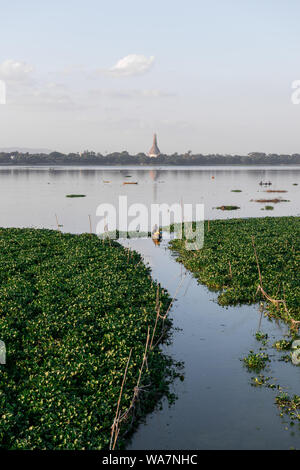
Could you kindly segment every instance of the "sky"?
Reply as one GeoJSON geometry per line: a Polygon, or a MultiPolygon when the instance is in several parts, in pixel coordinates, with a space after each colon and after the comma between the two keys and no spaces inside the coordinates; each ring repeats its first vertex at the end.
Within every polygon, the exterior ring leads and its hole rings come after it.
{"type": "Polygon", "coordinates": [[[292,102],[293,82],[300,79],[300,0],[109,0],[25,0],[0,1],[0,79],[6,86],[6,104],[0,104],[0,148],[13,147],[45,148],[66,152],[75,152],[87,149],[102,153],[126,150],[131,153],[147,152],[151,146],[153,133],[157,132],[160,151],[170,154],[177,152],[241,154],[257,151],[269,153],[300,153],[300,105],[292,102]]]}

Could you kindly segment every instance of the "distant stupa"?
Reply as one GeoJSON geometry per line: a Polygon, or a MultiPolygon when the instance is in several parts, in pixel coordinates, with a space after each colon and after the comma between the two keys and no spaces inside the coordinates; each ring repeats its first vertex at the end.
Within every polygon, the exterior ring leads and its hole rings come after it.
{"type": "Polygon", "coordinates": [[[149,157],[151,157],[155,158],[159,156],[160,155],[160,151],[157,144],[157,136],[155,133],[153,139],[153,144],[148,154],[149,157]]]}

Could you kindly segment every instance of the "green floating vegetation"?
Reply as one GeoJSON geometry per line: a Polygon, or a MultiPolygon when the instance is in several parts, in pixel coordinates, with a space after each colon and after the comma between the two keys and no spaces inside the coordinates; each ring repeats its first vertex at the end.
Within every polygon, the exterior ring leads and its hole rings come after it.
{"type": "Polygon", "coordinates": [[[292,397],[291,397],[285,393],[282,393],[282,394],[276,397],[275,401],[278,407],[282,410],[281,415],[285,414],[288,415],[291,420],[296,421],[300,421],[300,396],[296,395],[292,397]]]}
{"type": "Polygon", "coordinates": [[[278,360],[280,362],[290,363],[292,362],[291,355],[289,354],[285,354],[281,356],[278,360]]]}
{"type": "Polygon", "coordinates": [[[269,356],[265,353],[255,353],[251,350],[247,357],[243,358],[243,362],[246,367],[249,371],[254,371],[259,372],[264,369],[265,369],[267,362],[270,362],[269,356]]]}
{"type": "MultiPolygon", "coordinates": [[[[7,365],[0,365],[0,449],[108,449],[112,424],[114,419],[125,369],[131,348],[131,355],[119,410],[122,415],[130,406],[142,363],[149,326],[152,335],[156,320],[158,303],[161,314],[165,313],[170,302],[168,294],[151,279],[150,270],[142,263],[140,254],[127,250],[114,241],[100,241],[96,236],[63,234],[57,231],[26,229],[0,229],[0,339],[5,342],[7,351],[7,365]]],[[[164,394],[168,394],[168,386],[174,375],[173,363],[155,346],[148,350],[147,363],[142,375],[138,406],[134,413],[136,420],[155,407],[159,398],[164,394]]],[[[124,433],[130,430],[132,415],[121,424],[118,446],[124,446],[124,433]]],[[[153,345],[161,341],[162,325],[160,320],[153,338],[153,345]]],[[[170,321],[166,320],[165,327],[170,328],[170,321]]]]}
{"type": "MultiPolygon", "coordinates": [[[[252,235],[254,239],[262,277],[263,289],[272,299],[284,299],[290,315],[296,320],[300,320],[300,217],[267,217],[265,218],[215,220],[205,224],[204,247],[197,251],[187,251],[185,245],[185,240],[173,240],[170,247],[178,253],[178,261],[182,262],[200,281],[212,289],[220,291],[218,302],[222,305],[233,305],[245,303],[254,303],[262,299],[262,293],[257,291],[260,282],[256,260],[252,243],[252,235]]],[[[270,314],[278,315],[285,319],[285,311],[282,304],[274,304],[268,301],[267,305],[270,314]]]]}
{"type": "Polygon", "coordinates": [[[86,195],[76,194],[70,194],[65,196],[68,198],[82,198],[86,197],[86,195]]]}
{"type": "Polygon", "coordinates": [[[265,207],[260,210],[270,210],[268,211],[273,210],[274,210],[274,206],[266,205],[265,207]]]}
{"type": "MultiPolygon", "coordinates": [[[[282,202],[290,202],[290,200],[287,200],[279,198],[274,198],[270,199],[258,199],[253,202],[262,203],[272,203],[276,204],[282,202]]],[[[252,199],[250,202],[253,201],[252,199]]]]}
{"type": "Polygon", "coordinates": [[[266,342],[266,341],[268,338],[268,334],[266,333],[267,334],[260,332],[256,332],[255,336],[257,340],[257,341],[266,342]]]}
{"type": "Polygon", "coordinates": [[[243,191],[242,190],[236,189],[235,190],[231,190],[231,192],[239,193],[243,191]]]}
{"type": "Polygon", "coordinates": [[[272,379],[272,377],[266,377],[262,374],[260,374],[256,377],[252,377],[251,380],[251,385],[255,387],[262,387],[266,388],[273,389],[281,390],[281,386],[272,382],[270,384],[270,382],[272,379]]]}
{"type": "Polygon", "coordinates": [[[281,339],[283,340],[278,340],[278,341],[274,343],[273,347],[279,351],[283,351],[290,350],[292,346],[293,340],[294,339],[290,340],[281,339]]]}
{"type": "Polygon", "coordinates": [[[231,205],[221,205],[223,206],[216,207],[216,209],[226,211],[231,211],[240,209],[240,207],[239,206],[231,205]]]}

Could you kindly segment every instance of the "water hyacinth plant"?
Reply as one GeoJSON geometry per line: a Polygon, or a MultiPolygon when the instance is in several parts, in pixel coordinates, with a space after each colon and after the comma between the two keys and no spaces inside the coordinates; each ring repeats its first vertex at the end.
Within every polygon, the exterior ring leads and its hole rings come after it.
{"type": "Polygon", "coordinates": [[[249,370],[253,370],[257,372],[259,372],[265,368],[266,367],[266,363],[270,361],[269,357],[266,353],[260,352],[262,353],[255,353],[251,350],[248,355],[244,359],[243,357],[243,362],[247,369],[249,370]]]}
{"type": "Polygon", "coordinates": [[[185,240],[173,240],[170,247],[178,253],[178,261],[182,262],[200,281],[209,287],[220,291],[218,302],[222,305],[231,305],[258,302],[262,297],[260,286],[262,281],[264,291],[268,294],[267,305],[270,314],[279,316],[284,319],[291,319],[300,320],[300,217],[267,217],[261,218],[218,220],[210,221],[210,227],[205,222],[205,239],[203,248],[197,251],[189,251],[185,249],[185,240]],[[258,270],[257,259],[260,262],[261,281],[258,270]],[[273,302],[272,299],[283,299],[284,303],[273,302]],[[255,241],[257,260],[253,246],[253,240],[255,241]],[[289,313],[287,317],[286,308],[289,313]]]}
{"type": "MultiPolygon", "coordinates": [[[[0,365],[0,449],[108,449],[110,435],[128,355],[132,351],[120,407],[122,414],[130,405],[143,359],[147,330],[153,332],[157,317],[158,304],[162,315],[167,311],[170,301],[167,293],[151,279],[150,271],[143,263],[139,254],[130,251],[112,241],[101,241],[94,235],[86,234],[78,236],[47,230],[19,229],[0,229],[0,339],[5,342],[7,350],[7,365],[0,365]]],[[[133,416],[137,419],[155,406],[159,397],[168,392],[168,385],[173,371],[170,360],[160,352],[159,347],[152,347],[149,351],[140,384],[141,390],[137,406],[122,425],[118,445],[124,446],[124,435],[129,429],[133,416]]],[[[153,344],[159,341],[162,333],[160,319],[153,338],[153,344]]],[[[166,320],[165,325],[170,326],[170,322],[166,320]]]]}

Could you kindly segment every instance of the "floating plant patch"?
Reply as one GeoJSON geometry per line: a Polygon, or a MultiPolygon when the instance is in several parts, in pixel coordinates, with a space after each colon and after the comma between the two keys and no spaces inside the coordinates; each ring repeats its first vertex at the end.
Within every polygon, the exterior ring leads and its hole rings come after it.
{"type": "Polygon", "coordinates": [[[216,209],[224,211],[231,211],[240,209],[240,207],[239,206],[231,205],[221,205],[223,206],[216,207],[216,209]]]}
{"type": "MultiPolygon", "coordinates": [[[[272,199],[260,199],[254,200],[254,202],[261,203],[272,203],[276,204],[282,202],[289,202],[291,201],[279,198],[276,198],[272,199]]],[[[251,202],[253,201],[252,199],[251,202]]]]}
{"type": "MultiPolygon", "coordinates": [[[[127,371],[126,384],[118,409],[122,415],[131,405],[145,351],[146,340],[150,330],[153,346],[161,341],[162,323],[159,319],[156,330],[157,312],[165,314],[170,304],[170,297],[151,277],[150,271],[138,253],[126,249],[112,240],[104,241],[91,234],[75,235],[48,230],[20,229],[0,229],[0,337],[9,350],[5,365],[0,365],[1,414],[0,427],[0,449],[49,449],[53,450],[108,449],[123,377],[130,352],[131,356],[127,371]]],[[[168,386],[173,376],[172,362],[156,346],[148,350],[147,365],[139,383],[147,392],[139,395],[138,417],[152,410],[161,396],[168,393],[168,386]]],[[[121,423],[119,445],[124,446],[124,433],[129,430],[133,416],[121,423]]],[[[164,324],[169,329],[171,323],[167,318],[164,324]]]]}
{"type": "MultiPolygon", "coordinates": [[[[263,288],[271,299],[285,299],[289,314],[296,320],[300,320],[300,284],[299,280],[300,262],[298,254],[300,249],[300,217],[266,217],[262,218],[211,220],[209,224],[205,221],[205,242],[202,249],[191,252],[185,249],[185,240],[175,240],[171,242],[171,246],[179,255],[178,259],[202,282],[211,288],[221,290],[217,301],[223,305],[233,305],[241,303],[255,303],[262,299],[261,295],[257,290],[259,279],[258,270],[252,243],[252,236],[254,236],[263,280],[263,288]]],[[[284,307],[270,302],[267,310],[274,316],[278,315],[284,318],[285,312],[284,307]]]]}
{"type": "Polygon", "coordinates": [[[266,190],[263,192],[270,193],[285,193],[288,191],[284,190],[266,190]]]}

